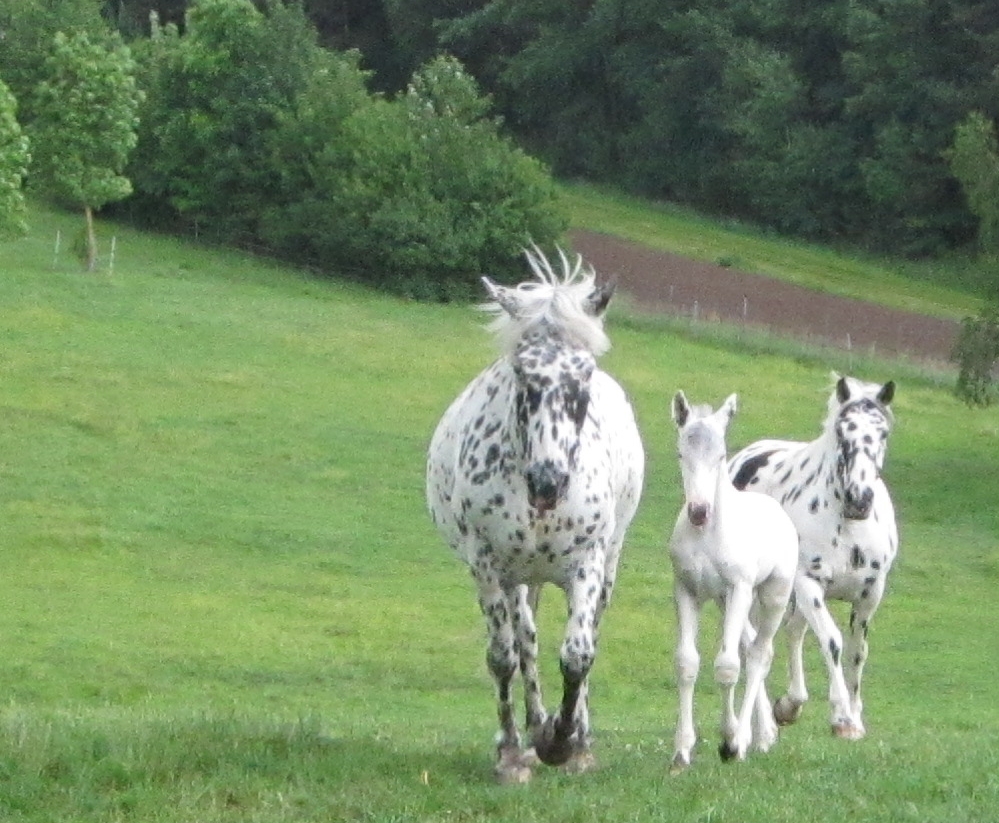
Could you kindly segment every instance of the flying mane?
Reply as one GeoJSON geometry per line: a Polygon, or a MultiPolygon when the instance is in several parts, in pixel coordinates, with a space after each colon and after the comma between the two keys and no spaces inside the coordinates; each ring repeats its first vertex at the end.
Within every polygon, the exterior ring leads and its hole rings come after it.
{"type": "Polygon", "coordinates": [[[483,310],[495,316],[488,328],[496,334],[504,353],[511,353],[524,336],[545,326],[558,331],[566,341],[587,349],[598,357],[610,348],[610,342],[603,329],[602,316],[593,314],[592,301],[597,276],[591,267],[584,267],[580,255],[572,264],[560,247],[561,271],[556,271],[540,249],[535,246],[523,251],[536,279],[505,290],[504,302],[492,301],[479,306],[483,310]]]}

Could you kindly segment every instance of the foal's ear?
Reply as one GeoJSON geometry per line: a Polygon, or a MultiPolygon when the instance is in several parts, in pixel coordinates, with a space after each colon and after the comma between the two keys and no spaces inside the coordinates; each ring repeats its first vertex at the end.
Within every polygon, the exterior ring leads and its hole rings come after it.
{"type": "Polygon", "coordinates": [[[485,287],[490,298],[494,301],[513,318],[517,317],[519,308],[519,304],[514,297],[511,289],[494,283],[488,276],[482,276],[481,279],[485,287]]]}
{"type": "Polygon", "coordinates": [[[674,395],[671,406],[672,418],[678,428],[682,428],[686,423],[689,417],[690,411],[690,406],[682,390],[678,390],[674,395]]]}
{"type": "Polygon", "coordinates": [[[895,389],[895,382],[892,379],[882,386],[877,395],[877,400],[883,405],[887,406],[893,400],[895,389]]]}
{"type": "Polygon", "coordinates": [[[602,285],[596,286],[587,298],[585,302],[585,308],[588,314],[595,317],[599,317],[605,312],[616,289],[616,281],[612,279],[602,285]]]}
{"type": "Polygon", "coordinates": [[[734,393],[728,396],[728,397],[719,409],[726,417],[726,423],[731,421],[737,411],[738,403],[737,394],[734,393]]]}

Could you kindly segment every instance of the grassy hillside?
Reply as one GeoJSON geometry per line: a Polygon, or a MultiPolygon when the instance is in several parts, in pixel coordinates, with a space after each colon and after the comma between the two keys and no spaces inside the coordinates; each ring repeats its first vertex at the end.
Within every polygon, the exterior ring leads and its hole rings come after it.
{"type": "Polygon", "coordinates": [[[980,297],[999,285],[992,271],[961,258],[942,262],[904,262],[846,253],[804,242],[768,235],[743,224],[713,221],[671,204],[655,204],[589,185],[575,184],[562,187],[574,226],[624,237],[648,246],[745,271],[773,276],[802,286],[842,296],[861,299],[927,315],[956,319],[978,312],[980,297]]]}
{"type": "MultiPolygon", "coordinates": [[[[810,656],[811,706],[770,755],[724,766],[714,755],[717,701],[707,662],[698,689],[697,720],[705,739],[693,770],[676,780],[667,776],[675,702],[670,659],[674,635],[664,540],[678,505],[678,475],[665,400],[679,386],[693,399],[716,402],[738,390],[742,408],[730,434],[734,448],[762,435],[814,436],[823,415],[829,364],[680,337],[668,330],[610,320],[613,348],[603,362],[633,396],[650,458],[646,492],[623,559],[618,591],[605,623],[592,691],[600,772],[578,778],[540,770],[529,787],[500,789],[490,782],[495,712],[472,583],[430,527],[423,503],[423,460],[429,433],[453,396],[494,354],[479,317],[468,307],[420,305],[305,276],[232,253],[212,252],[118,228],[114,271],[85,276],[64,253],[54,260],[53,238],[76,233],[77,218],[38,210],[29,239],[4,245],[0,297],[0,545],[5,561],[1,584],[0,819],[7,821],[733,821],[841,821],[966,821],[991,819],[999,799],[999,755],[988,741],[999,720],[993,694],[993,595],[999,576],[999,519],[993,479],[999,474],[999,410],[969,411],[928,381],[901,380],[887,471],[900,514],[903,553],[872,631],[867,684],[868,739],[853,745],[829,737],[818,656],[810,656]]],[[[550,590],[542,620],[542,648],[549,703],[555,700],[561,605],[550,590]]],[[[715,635],[708,620],[701,651],[710,662],[715,635]]]]}

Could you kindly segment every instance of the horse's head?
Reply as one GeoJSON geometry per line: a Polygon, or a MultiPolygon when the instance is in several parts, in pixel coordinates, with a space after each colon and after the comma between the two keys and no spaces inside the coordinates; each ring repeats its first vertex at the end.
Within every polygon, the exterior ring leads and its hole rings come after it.
{"type": "Polygon", "coordinates": [[[681,470],[687,517],[694,527],[703,527],[711,517],[719,482],[728,482],[726,460],[727,455],[726,438],[727,428],[737,409],[737,395],[731,394],[717,411],[713,411],[709,405],[691,406],[682,391],[677,391],[672,402],[672,417],[678,429],[678,456],[681,470]]]}
{"type": "Polygon", "coordinates": [[[597,287],[592,271],[583,271],[579,259],[573,269],[562,254],[563,276],[557,277],[539,250],[526,254],[539,280],[509,289],[482,278],[494,302],[486,307],[498,315],[493,327],[505,342],[514,378],[516,431],[529,505],[541,515],[555,508],[567,494],[576,466],[590,399],[591,378],[596,368],[596,356],[610,346],[602,328],[602,319],[614,287],[597,287]]]}
{"type": "Polygon", "coordinates": [[[889,405],[894,395],[895,385],[892,380],[882,385],[863,382],[851,377],[839,377],[829,401],[830,422],[836,441],[836,453],[835,476],[838,487],[837,491],[845,518],[862,521],[870,515],[873,506],[876,484],[884,464],[888,437],[894,420],[889,405]]]}

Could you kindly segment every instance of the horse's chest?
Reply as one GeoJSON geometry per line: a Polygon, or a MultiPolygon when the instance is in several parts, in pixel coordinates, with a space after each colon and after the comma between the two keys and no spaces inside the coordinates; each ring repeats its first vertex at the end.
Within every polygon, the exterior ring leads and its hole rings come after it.
{"type": "Polygon", "coordinates": [[[733,570],[728,560],[693,543],[682,541],[673,545],[671,552],[675,576],[678,580],[698,601],[717,600],[723,597],[732,583],[733,570]]]}
{"type": "Polygon", "coordinates": [[[566,515],[557,510],[540,520],[523,522],[514,520],[512,527],[494,529],[488,542],[482,550],[490,554],[490,561],[502,580],[511,584],[550,582],[562,585],[581,567],[605,563],[603,548],[606,544],[607,525],[599,512],[594,511],[588,516],[582,514],[566,515]]]}

